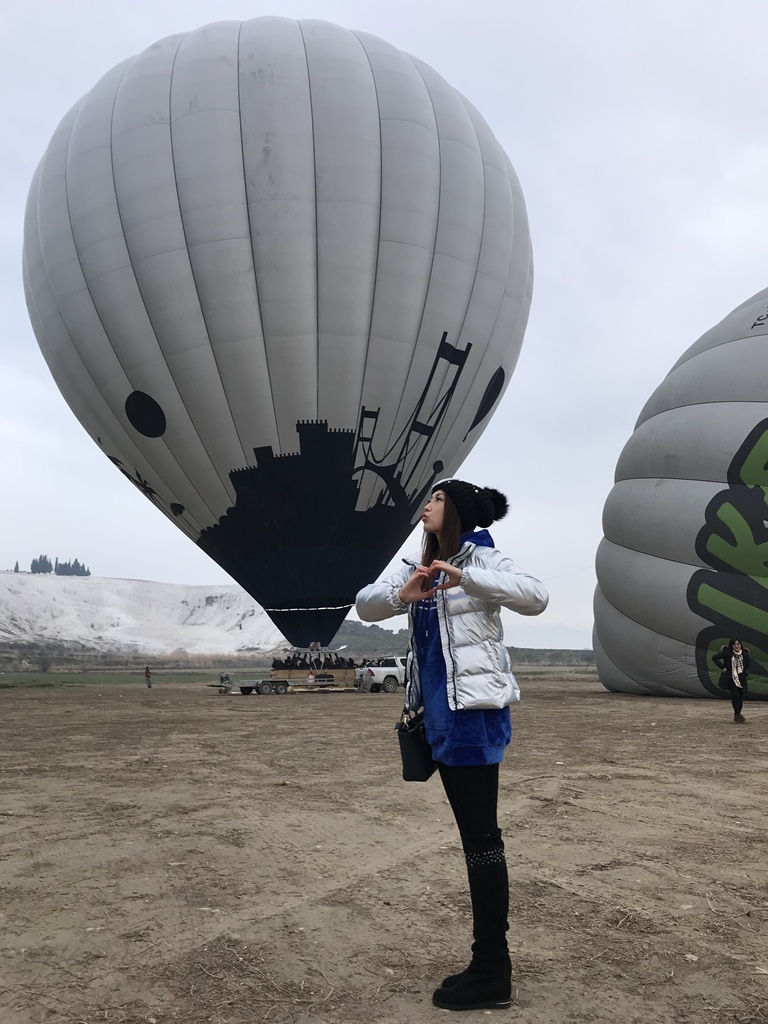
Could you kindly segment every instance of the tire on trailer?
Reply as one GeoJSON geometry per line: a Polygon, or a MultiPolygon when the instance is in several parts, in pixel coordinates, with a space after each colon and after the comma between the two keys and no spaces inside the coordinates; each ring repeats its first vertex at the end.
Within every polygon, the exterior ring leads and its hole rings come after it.
{"type": "Polygon", "coordinates": [[[396,692],[398,685],[398,680],[396,676],[387,676],[383,679],[382,688],[386,693],[392,693],[396,692]]]}
{"type": "Polygon", "coordinates": [[[258,692],[262,695],[267,695],[272,693],[272,686],[271,682],[265,680],[259,683],[258,688],[258,692]]]}
{"type": "Polygon", "coordinates": [[[250,686],[242,686],[239,688],[242,695],[248,695],[252,694],[254,687],[250,686]]]}
{"type": "Polygon", "coordinates": [[[286,681],[278,681],[274,686],[274,692],[279,695],[283,695],[287,693],[288,687],[286,681]]]}

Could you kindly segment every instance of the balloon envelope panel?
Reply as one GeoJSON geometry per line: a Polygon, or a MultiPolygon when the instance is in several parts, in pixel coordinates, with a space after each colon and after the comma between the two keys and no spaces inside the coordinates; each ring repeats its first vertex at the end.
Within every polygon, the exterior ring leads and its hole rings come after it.
{"type": "Polygon", "coordinates": [[[719,686],[720,670],[711,659],[729,639],[739,638],[750,651],[749,696],[768,700],[768,406],[764,384],[768,355],[768,289],[753,296],[690,347],[649,399],[619,460],[614,487],[606,503],[603,520],[605,536],[598,551],[594,642],[599,676],[608,689],[619,692],[698,696],[728,696],[719,686]]]}
{"type": "Polygon", "coordinates": [[[525,205],[511,162],[476,109],[431,68],[373,36],[318,21],[261,18],[221,23],[164,39],[107,73],[60,123],[32,183],[25,224],[24,275],[28,306],[39,345],[67,402],[108,457],[142,492],[250,592],[295,643],[329,642],[363,584],[376,577],[408,534],[435,479],[454,472],[477,440],[504,393],[519,354],[531,300],[532,263],[525,205]]]}

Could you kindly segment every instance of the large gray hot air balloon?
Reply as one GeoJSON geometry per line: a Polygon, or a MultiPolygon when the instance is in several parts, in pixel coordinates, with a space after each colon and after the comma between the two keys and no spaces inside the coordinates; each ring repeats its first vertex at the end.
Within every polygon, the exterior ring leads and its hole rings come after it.
{"type": "Polygon", "coordinates": [[[726,696],[717,686],[720,671],[711,659],[730,638],[739,638],[751,650],[750,694],[761,699],[768,699],[768,357],[768,289],[752,297],[699,339],[679,360],[645,406],[617,465],[616,482],[604,509],[604,538],[598,550],[594,645],[599,675],[607,689],[623,692],[694,696],[726,696]]]}
{"type": "Polygon", "coordinates": [[[533,286],[530,246],[524,200],[509,160],[477,111],[432,69],[375,37],[316,21],[262,18],[222,23],[163,40],[109,72],[62,120],[38,169],[28,199],[23,272],[34,331],[58,386],[83,426],[134,484],[253,595],[294,643],[329,642],[364,582],[376,577],[408,534],[433,480],[458,468],[478,438],[509,382],[522,342],[533,286]]]}

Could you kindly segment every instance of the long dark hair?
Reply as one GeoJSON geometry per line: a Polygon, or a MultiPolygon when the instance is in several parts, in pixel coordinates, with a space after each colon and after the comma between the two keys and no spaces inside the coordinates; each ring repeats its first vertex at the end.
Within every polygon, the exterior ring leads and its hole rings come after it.
{"type": "Polygon", "coordinates": [[[446,493],[442,492],[444,496],[444,505],[443,522],[440,541],[437,535],[425,532],[422,548],[422,565],[429,565],[436,559],[445,560],[456,554],[460,548],[461,523],[459,515],[454,503],[446,493]]]}

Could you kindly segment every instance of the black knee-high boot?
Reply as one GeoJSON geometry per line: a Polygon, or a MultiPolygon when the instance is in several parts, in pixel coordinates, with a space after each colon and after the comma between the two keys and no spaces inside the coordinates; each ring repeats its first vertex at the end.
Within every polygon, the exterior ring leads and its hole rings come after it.
{"type": "Polygon", "coordinates": [[[462,842],[466,860],[473,916],[473,929],[472,960],[465,971],[445,979],[433,996],[433,1003],[443,1009],[466,1010],[482,1008],[502,1008],[511,1005],[511,966],[506,938],[508,923],[509,893],[507,867],[500,829],[491,834],[477,835],[462,833],[462,842]]]}

